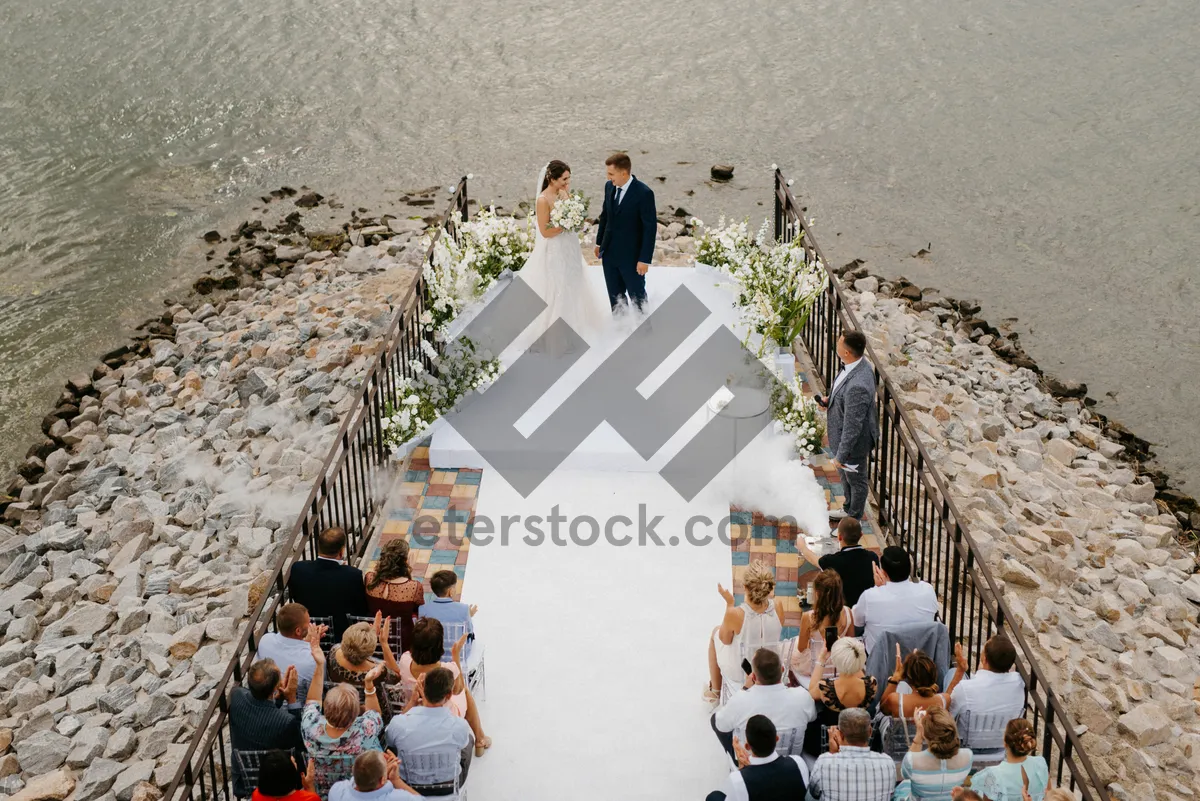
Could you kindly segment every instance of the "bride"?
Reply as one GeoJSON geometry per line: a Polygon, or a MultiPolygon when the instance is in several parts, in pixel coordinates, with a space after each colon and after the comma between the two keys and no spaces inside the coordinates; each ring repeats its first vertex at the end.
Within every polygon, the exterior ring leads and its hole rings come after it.
{"type": "MultiPolygon", "coordinates": [[[[546,334],[558,319],[564,320],[576,334],[591,344],[610,319],[606,303],[588,282],[578,233],[552,226],[550,219],[554,205],[569,194],[571,173],[568,164],[555,160],[548,163],[539,176],[539,189],[536,199],[536,222],[535,245],[526,265],[517,273],[548,305],[526,333],[525,341],[534,341],[546,334]]],[[[531,351],[559,355],[572,352],[574,338],[559,328],[532,346],[531,351]]]]}

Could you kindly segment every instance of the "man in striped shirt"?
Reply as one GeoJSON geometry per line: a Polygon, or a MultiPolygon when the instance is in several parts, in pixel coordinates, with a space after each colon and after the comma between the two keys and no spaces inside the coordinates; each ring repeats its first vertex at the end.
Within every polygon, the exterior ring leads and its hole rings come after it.
{"type": "Polygon", "coordinates": [[[889,756],[871,751],[868,747],[871,733],[870,718],[865,710],[858,708],[841,710],[837,727],[829,729],[829,752],[820,756],[813,767],[809,790],[810,797],[822,801],[891,801],[896,783],[896,765],[889,756]]]}

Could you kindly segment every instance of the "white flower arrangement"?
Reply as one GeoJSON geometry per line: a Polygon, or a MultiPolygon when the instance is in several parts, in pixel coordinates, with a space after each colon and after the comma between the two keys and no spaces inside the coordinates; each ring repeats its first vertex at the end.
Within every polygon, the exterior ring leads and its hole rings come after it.
{"type": "Polygon", "coordinates": [[[781,428],[794,437],[796,453],[806,460],[821,452],[825,433],[825,423],[816,402],[804,395],[800,377],[798,376],[789,383],[777,381],[772,392],[772,404],[773,416],[779,423],[781,428]]]}
{"type": "Polygon", "coordinates": [[[504,270],[518,271],[525,264],[532,249],[534,238],[528,222],[523,223],[511,217],[497,215],[493,207],[480,212],[472,220],[459,224],[457,240],[445,234],[437,240],[431,263],[426,264],[424,269],[429,309],[420,322],[429,331],[443,331],[465,306],[478,299],[504,270]]]}
{"type": "Polygon", "coordinates": [[[761,337],[758,355],[762,356],[769,342],[788,348],[804,327],[813,306],[827,286],[828,277],[818,259],[809,260],[799,239],[771,246],[766,220],[751,240],[747,222],[727,224],[723,217],[718,226],[703,233],[697,247],[698,261],[712,266],[734,279],[740,287],[735,301],[747,330],[747,343],[753,334],[761,337]]]}
{"type": "Polygon", "coordinates": [[[550,213],[550,225],[572,232],[580,232],[586,224],[589,201],[582,193],[576,192],[559,199],[555,204],[550,213]]]}
{"type": "Polygon", "coordinates": [[[436,372],[426,371],[418,359],[410,362],[415,377],[402,379],[398,384],[394,397],[386,402],[381,423],[384,443],[390,448],[397,449],[419,437],[441,416],[450,411],[464,396],[473,391],[483,392],[500,375],[499,359],[477,357],[474,344],[464,337],[448,346],[446,355],[439,358],[430,357],[436,367],[436,372]]]}

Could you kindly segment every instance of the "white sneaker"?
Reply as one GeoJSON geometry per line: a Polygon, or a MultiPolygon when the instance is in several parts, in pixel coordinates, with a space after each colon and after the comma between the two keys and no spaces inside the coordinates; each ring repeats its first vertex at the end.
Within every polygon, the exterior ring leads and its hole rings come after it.
{"type": "Polygon", "coordinates": [[[831,520],[841,520],[850,516],[845,510],[830,510],[827,517],[831,520]]]}

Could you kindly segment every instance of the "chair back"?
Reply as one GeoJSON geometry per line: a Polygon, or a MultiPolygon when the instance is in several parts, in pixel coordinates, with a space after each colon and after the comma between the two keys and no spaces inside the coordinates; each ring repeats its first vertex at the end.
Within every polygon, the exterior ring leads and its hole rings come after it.
{"type": "Polygon", "coordinates": [[[310,616],[310,625],[323,625],[327,627],[325,632],[320,641],[320,646],[323,652],[328,653],[336,642],[334,630],[334,619],[330,616],[310,616]]]}
{"type": "Polygon", "coordinates": [[[803,748],[805,737],[807,727],[796,727],[777,731],[778,739],[776,746],[776,753],[781,756],[800,755],[803,753],[803,748]]]}
{"type": "Polygon", "coordinates": [[[262,757],[269,752],[265,750],[236,750],[232,751],[232,762],[234,774],[234,796],[240,799],[250,798],[254,789],[257,788],[262,757]]]}
{"type": "Polygon", "coordinates": [[[875,727],[879,733],[880,739],[881,751],[891,757],[896,763],[900,763],[909,750],[914,729],[914,723],[899,717],[890,717],[879,713],[876,718],[875,727]]]}
{"type": "MultiPolygon", "coordinates": [[[[407,639],[400,619],[393,618],[388,637],[388,642],[394,657],[398,662],[400,655],[404,652],[407,639]]],[[[348,625],[353,625],[359,623],[366,623],[374,627],[374,617],[347,616],[348,625]]],[[[382,643],[377,643],[374,655],[377,660],[383,660],[383,652],[382,643]]],[[[411,634],[411,616],[408,616],[408,630],[411,634]]]]}
{"type": "Polygon", "coordinates": [[[876,703],[881,699],[895,665],[896,644],[900,645],[904,657],[916,649],[920,649],[930,656],[935,663],[937,676],[942,677],[948,672],[950,656],[949,633],[945,624],[939,621],[931,621],[926,623],[914,624],[881,631],[873,651],[869,653],[866,668],[866,674],[874,677],[877,683],[876,703]]]}
{"type": "Polygon", "coordinates": [[[978,769],[999,763],[1005,759],[1005,749],[1004,737],[1007,725],[1011,718],[1009,714],[974,714],[969,710],[965,710],[959,714],[956,720],[962,746],[971,749],[973,756],[973,768],[978,769]]]}
{"type": "MultiPolygon", "coordinates": [[[[783,681],[786,686],[797,686],[790,669],[792,654],[796,644],[794,638],[788,638],[775,643],[739,643],[739,660],[753,663],[753,655],[759,650],[764,648],[775,651],[779,656],[784,673],[783,681]]],[[[729,677],[722,676],[721,705],[725,704],[742,685],[731,682],[729,677]]]]}
{"type": "MultiPolygon", "coordinates": [[[[467,625],[465,622],[453,622],[447,623],[443,622],[443,640],[444,650],[440,661],[447,663],[453,661],[452,650],[455,643],[468,632],[467,625]]],[[[459,656],[465,664],[466,658],[465,652],[459,656]]]]}
{"type": "Polygon", "coordinates": [[[424,752],[413,752],[403,751],[399,754],[401,778],[422,796],[457,796],[461,787],[460,783],[461,767],[461,751],[454,749],[440,749],[424,752]]]}
{"type": "Polygon", "coordinates": [[[309,757],[313,760],[315,771],[315,791],[322,798],[328,798],[330,789],[336,782],[346,779],[352,779],[353,764],[359,754],[335,754],[315,755],[310,753],[309,757]]]}

